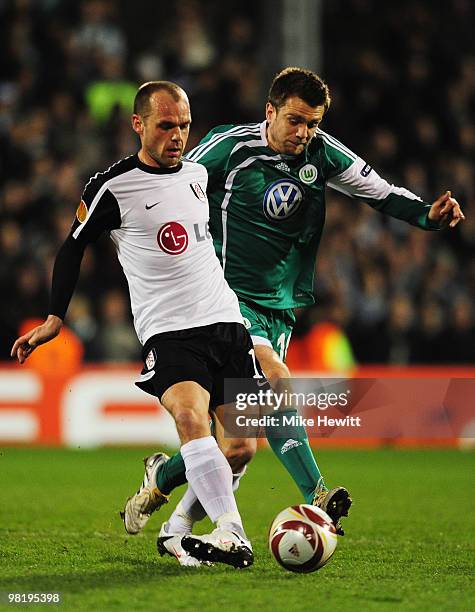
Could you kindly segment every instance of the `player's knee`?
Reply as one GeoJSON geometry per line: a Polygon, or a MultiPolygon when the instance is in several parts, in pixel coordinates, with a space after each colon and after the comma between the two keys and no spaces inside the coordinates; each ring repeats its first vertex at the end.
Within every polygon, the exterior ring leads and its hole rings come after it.
{"type": "Polygon", "coordinates": [[[290,379],[291,375],[287,366],[275,351],[269,347],[256,347],[256,354],[265,375],[274,390],[277,390],[276,387],[281,387],[286,379],[290,379]]]}
{"type": "Polygon", "coordinates": [[[256,452],[256,441],[253,439],[242,441],[244,442],[238,446],[231,446],[226,450],[225,455],[234,474],[242,470],[253,458],[256,452]]]}
{"type": "Polygon", "coordinates": [[[199,437],[209,432],[209,421],[207,411],[203,410],[202,407],[191,402],[185,402],[174,409],[173,414],[176,426],[181,438],[187,438],[192,439],[195,437],[199,437]]]}

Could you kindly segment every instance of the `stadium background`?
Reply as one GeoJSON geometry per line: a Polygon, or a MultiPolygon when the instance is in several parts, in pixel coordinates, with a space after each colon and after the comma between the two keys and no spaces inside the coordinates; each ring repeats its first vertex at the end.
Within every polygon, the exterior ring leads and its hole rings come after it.
{"type": "MultiPolygon", "coordinates": [[[[470,29],[475,13],[471,2],[388,2],[381,6],[372,0],[201,2],[186,0],[179,3],[88,0],[72,3],[59,0],[18,0],[0,3],[0,237],[1,345],[0,440],[87,445],[155,440],[176,443],[172,427],[151,399],[132,386],[141,356],[129,309],[126,283],[111,242],[105,235],[85,253],[79,282],[60,337],[34,353],[23,368],[13,365],[8,355],[14,339],[48,314],[49,285],[54,257],[69,229],[84,185],[91,175],[136,150],[139,144],[129,125],[130,108],[137,85],[146,80],[161,78],[179,81],[190,94],[193,118],[189,149],[215,124],[261,121],[269,82],[280,67],[293,64],[313,67],[330,83],[333,101],[323,127],[357,152],[390,181],[407,187],[430,202],[448,187],[462,204],[468,219],[451,232],[424,232],[379,214],[328,189],[327,220],[316,269],[316,306],[300,311],[287,358],[293,372],[346,374],[357,369],[361,376],[381,376],[398,366],[403,375],[423,376],[429,371],[411,369],[430,366],[438,377],[472,376],[475,359],[475,210],[474,160],[475,56],[470,29]]],[[[470,420],[467,413],[464,426],[457,427],[456,438],[470,420]]]]}
{"type": "MultiPolygon", "coordinates": [[[[173,559],[157,557],[155,543],[157,528],[181,496],[179,491],[141,537],[126,539],[117,512],[142,477],[140,459],[163,444],[175,445],[174,428],[150,398],[133,387],[139,350],[130,319],[125,283],[107,237],[87,253],[67,321],[68,329],[19,368],[8,357],[16,333],[47,313],[49,280],[54,256],[68,230],[88,176],[138,148],[127,119],[135,87],[145,79],[165,78],[180,81],[190,94],[194,119],[190,147],[219,122],[261,121],[267,88],[273,75],[284,65],[305,65],[320,71],[331,87],[334,102],[323,127],[365,158],[386,177],[430,200],[449,187],[467,212],[467,221],[451,233],[424,233],[378,215],[368,207],[328,191],[328,216],[317,268],[317,306],[299,314],[292,358],[298,369],[338,373],[356,362],[361,376],[397,376],[419,381],[413,405],[419,405],[436,385],[447,389],[449,379],[468,379],[463,426],[473,418],[475,242],[474,179],[475,50],[473,40],[474,6],[469,0],[397,0],[239,0],[216,1],[0,0],[0,361],[0,483],[0,609],[9,591],[61,592],[64,609],[189,610],[216,609],[309,610],[318,605],[341,610],[473,609],[474,454],[440,444],[471,446],[473,429],[462,438],[433,440],[440,448],[403,449],[400,438],[380,436],[376,449],[354,449],[362,440],[319,450],[318,459],[329,483],[346,485],[356,499],[334,558],[318,575],[290,575],[276,566],[266,548],[266,531],[275,513],[300,499],[297,490],[269,450],[260,449],[237,495],[256,554],[256,565],[247,574],[220,567],[184,572],[173,559]],[[142,449],[117,447],[120,443],[148,445],[142,449]]],[[[440,411],[422,427],[442,423],[440,411]]]]}
{"type": "MultiPolygon", "coordinates": [[[[10,346],[23,320],[47,315],[51,268],[54,255],[69,229],[83,186],[91,175],[138,148],[129,123],[130,103],[138,83],[158,77],[178,81],[190,93],[193,121],[190,148],[215,124],[262,120],[266,91],[273,74],[285,64],[306,64],[318,70],[329,83],[334,101],[323,127],[363,157],[393,183],[407,187],[430,202],[448,187],[462,204],[468,219],[454,231],[440,234],[422,232],[373,212],[368,206],[328,191],[328,216],[316,274],[317,306],[300,314],[295,339],[304,336],[316,323],[324,321],[337,325],[348,336],[357,363],[400,364],[471,363],[475,361],[474,289],[475,285],[475,190],[473,164],[475,148],[475,61],[472,31],[474,5],[466,0],[450,2],[410,1],[380,3],[368,0],[278,2],[252,1],[166,3],[162,2],[91,0],[71,3],[58,0],[19,0],[0,3],[0,223],[1,359],[8,360],[10,346]]],[[[111,243],[105,236],[87,255],[66,322],[84,344],[86,361],[129,362],[139,358],[139,347],[131,324],[126,286],[111,243]]]]}

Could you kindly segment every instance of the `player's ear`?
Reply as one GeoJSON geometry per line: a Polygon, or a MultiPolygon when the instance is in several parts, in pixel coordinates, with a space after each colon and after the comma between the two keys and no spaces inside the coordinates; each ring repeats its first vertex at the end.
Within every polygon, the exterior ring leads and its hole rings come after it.
{"type": "Polygon", "coordinates": [[[140,137],[143,133],[143,124],[142,120],[139,115],[138,115],[134,113],[131,118],[131,122],[132,128],[140,137]]]}
{"type": "Polygon", "coordinates": [[[277,111],[276,109],[271,102],[267,102],[266,107],[266,119],[268,123],[275,117],[277,111]]]}

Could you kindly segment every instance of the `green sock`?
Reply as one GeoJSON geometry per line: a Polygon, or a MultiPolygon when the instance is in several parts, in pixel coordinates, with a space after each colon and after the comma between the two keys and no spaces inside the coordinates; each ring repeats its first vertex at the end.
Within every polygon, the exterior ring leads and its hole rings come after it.
{"type": "Polygon", "coordinates": [[[280,420],[276,426],[266,426],[266,437],[273,451],[289,473],[304,496],[305,502],[312,504],[316,488],[326,488],[323,479],[310,447],[307,435],[304,427],[300,426],[291,427],[282,425],[282,415],[290,416],[299,414],[295,409],[273,414],[280,420]]]}
{"type": "Polygon", "coordinates": [[[156,483],[159,490],[165,495],[167,495],[171,493],[173,489],[187,482],[185,473],[186,471],[184,462],[180,452],[178,452],[160,466],[157,471],[156,476],[156,483]]]}

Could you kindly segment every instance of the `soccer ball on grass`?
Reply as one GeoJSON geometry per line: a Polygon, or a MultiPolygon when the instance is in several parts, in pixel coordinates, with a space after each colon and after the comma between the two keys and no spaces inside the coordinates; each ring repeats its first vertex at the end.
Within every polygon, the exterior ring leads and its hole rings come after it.
{"type": "Polygon", "coordinates": [[[286,569],[294,572],[307,573],[315,571],[325,565],[334,553],[337,543],[337,537],[335,528],[329,516],[320,508],[306,504],[301,504],[286,508],[275,517],[269,532],[269,547],[272,554],[279,564],[286,569]]]}

